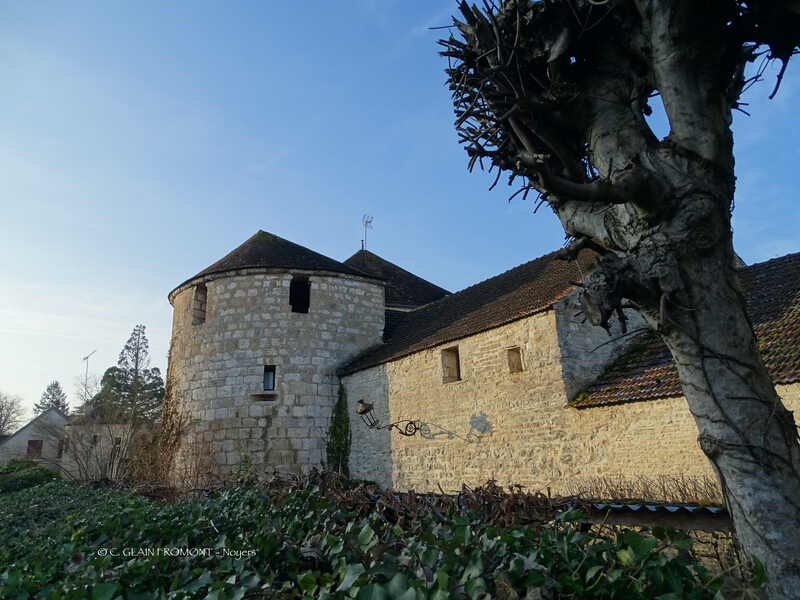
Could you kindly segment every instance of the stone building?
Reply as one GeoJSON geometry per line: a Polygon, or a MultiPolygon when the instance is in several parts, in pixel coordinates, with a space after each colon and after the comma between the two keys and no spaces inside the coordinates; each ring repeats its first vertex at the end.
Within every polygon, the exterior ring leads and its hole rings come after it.
{"type": "MultiPolygon", "coordinates": [[[[549,254],[453,294],[363,249],[341,263],[261,231],[223,259],[178,286],[169,297],[175,309],[169,375],[221,471],[231,471],[245,457],[262,468],[300,471],[321,464],[331,411],[340,383],[346,393],[352,418],[351,475],[400,489],[447,490],[494,480],[503,485],[517,483],[536,489],[564,490],[569,483],[596,476],[711,475],[711,469],[696,441],[697,431],[680,390],[676,371],[666,348],[649,332],[618,338],[584,322],[574,301],[573,286],[592,266],[594,257],[585,251],[576,262],[563,262],[549,254]],[[360,400],[373,406],[372,415],[383,424],[414,419],[424,425],[417,435],[407,437],[389,431],[370,429],[355,415],[360,400]]],[[[800,408],[800,253],[745,268],[739,273],[764,359],[789,409],[800,408]]]]}

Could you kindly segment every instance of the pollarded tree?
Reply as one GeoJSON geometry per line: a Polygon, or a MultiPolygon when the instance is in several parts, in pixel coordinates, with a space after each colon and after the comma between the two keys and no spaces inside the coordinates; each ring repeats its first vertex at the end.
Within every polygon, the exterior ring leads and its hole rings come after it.
{"type": "Polygon", "coordinates": [[[66,415],[70,412],[66,394],[63,390],[58,381],[54,379],[46,388],[41,397],[39,402],[34,405],[34,414],[37,415],[51,408],[56,408],[66,415]]]}
{"type": "Polygon", "coordinates": [[[584,280],[580,300],[591,323],[606,327],[629,306],[638,311],[669,347],[676,363],[685,395],[698,427],[700,446],[717,470],[742,547],[767,565],[771,598],[800,598],[800,449],[794,418],[781,402],[760,357],[736,275],[731,226],[735,179],[731,122],[742,91],[760,77],[746,77],[747,63],[777,59],[785,66],[800,44],[800,5],[791,0],[507,0],[478,7],[460,3],[461,18],[454,20],[458,37],[442,40],[460,135],[470,157],[470,170],[477,162],[523,183],[521,190],[538,192],[558,217],[571,240],[562,256],[569,257],[585,246],[599,253],[598,267],[584,280]],[[670,135],[659,141],[647,125],[648,100],[659,94],[669,122],[670,135]]]}

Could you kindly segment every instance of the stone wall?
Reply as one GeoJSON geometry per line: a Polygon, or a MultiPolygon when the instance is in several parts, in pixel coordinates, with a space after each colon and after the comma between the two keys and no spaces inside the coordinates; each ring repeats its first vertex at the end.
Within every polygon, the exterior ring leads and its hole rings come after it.
{"type": "MultiPolygon", "coordinates": [[[[586,319],[576,293],[572,293],[563,300],[554,305],[560,350],[562,369],[567,397],[571,400],[589,384],[597,379],[611,362],[622,354],[631,346],[636,336],[623,336],[618,317],[614,316],[609,320],[609,331],[589,324],[586,319]]],[[[644,320],[636,311],[626,310],[627,328],[628,332],[646,326],[644,320]]]]}
{"type": "Polygon", "coordinates": [[[188,409],[196,424],[194,441],[203,441],[222,474],[233,472],[245,457],[263,470],[304,471],[324,460],[325,437],[339,386],[335,370],[349,358],[380,342],[384,323],[384,286],[375,280],[339,274],[288,270],[248,270],[201,278],[173,292],[173,332],[168,375],[178,404],[188,409]],[[311,285],[309,313],[293,313],[289,303],[289,287],[293,276],[307,276],[311,285]],[[192,324],[193,285],[205,283],[207,290],[205,323],[192,324]],[[263,393],[264,365],[276,366],[276,388],[273,394],[263,393]]]}
{"type": "MultiPolygon", "coordinates": [[[[398,489],[423,491],[458,490],[463,482],[474,487],[494,478],[500,485],[521,484],[534,491],[550,488],[552,493],[571,492],[584,480],[602,475],[634,479],[644,476],[713,476],[710,464],[696,443],[697,431],[684,398],[673,398],[578,410],[566,407],[567,397],[556,325],[557,311],[549,310],[519,321],[433,348],[343,378],[352,412],[361,397],[375,405],[376,416],[384,423],[406,419],[418,419],[430,425],[429,435],[409,437],[367,430],[360,420],[353,420],[352,476],[371,479],[398,489]],[[461,365],[461,380],[443,384],[441,351],[457,346],[461,365]],[[524,371],[510,373],[506,349],[516,346],[522,350],[524,371]]],[[[800,383],[778,388],[790,410],[800,410],[800,383]]]]}
{"type": "Polygon", "coordinates": [[[351,451],[349,464],[351,477],[373,481],[384,487],[392,487],[391,456],[391,436],[396,435],[384,430],[368,429],[356,413],[359,399],[373,404],[373,415],[382,424],[389,424],[388,393],[388,382],[386,374],[386,365],[379,366],[356,373],[346,378],[345,390],[347,394],[348,410],[351,432],[351,451]]]}
{"type": "MultiPolygon", "coordinates": [[[[566,422],[570,414],[563,408],[565,396],[552,310],[495,329],[409,356],[343,379],[351,403],[356,401],[368,378],[386,378],[389,420],[419,419],[430,427],[427,436],[404,437],[392,432],[390,438],[391,455],[376,467],[370,445],[362,449],[356,442],[356,431],[364,425],[355,421],[351,471],[356,478],[374,470],[391,472],[391,485],[396,488],[422,491],[457,490],[463,482],[472,485],[484,483],[491,478],[503,483],[518,483],[538,488],[554,484],[568,472],[577,457],[568,453],[572,445],[564,436],[571,435],[566,422]],[[462,379],[449,383],[443,383],[441,351],[458,347],[462,379]],[[510,373],[506,352],[513,347],[521,348],[524,368],[522,372],[510,373]],[[382,368],[383,374],[368,374],[382,368]]],[[[379,406],[387,406],[386,402],[378,403],[377,393],[368,398],[379,406]]]]}

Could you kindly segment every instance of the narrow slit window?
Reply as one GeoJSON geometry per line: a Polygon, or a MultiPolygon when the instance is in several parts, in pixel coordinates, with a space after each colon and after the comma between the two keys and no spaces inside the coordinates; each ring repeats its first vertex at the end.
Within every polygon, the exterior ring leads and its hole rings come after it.
{"type": "Polygon", "coordinates": [[[512,373],[522,372],[524,369],[522,357],[522,353],[521,348],[517,347],[507,349],[507,359],[509,370],[512,373]]]}
{"type": "Polygon", "coordinates": [[[310,304],[310,283],[307,277],[302,277],[298,276],[293,278],[290,284],[290,303],[292,312],[299,313],[308,313],[310,304]]]}
{"type": "Polygon", "coordinates": [[[273,365],[264,365],[263,384],[263,391],[274,391],[276,382],[276,367],[273,365]]]}
{"type": "Polygon", "coordinates": [[[447,383],[461,380],[460,361],[458,347],[453,347],[442,351],[442,363],[443,383],[447,383]]]}
{"type": "Polygon", "coordinates": [[[97,434],[93,434],[91,438],[91,446],[94,447],[99,443],[99,435],[97,434]]]}
{"type": "Polygon", "coordinates": [[[206,319],[207,301],[207,289],[206,284],[202,283],[195,286],[192,307],[192,325],[198,325],[204,323],[206,319]]]}

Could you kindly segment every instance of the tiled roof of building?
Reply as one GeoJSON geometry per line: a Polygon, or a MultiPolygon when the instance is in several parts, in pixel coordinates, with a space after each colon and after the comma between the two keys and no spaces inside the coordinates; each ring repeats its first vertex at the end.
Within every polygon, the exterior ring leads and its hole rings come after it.
{"type": "MultiPolygon", "coordinates": [[[[800,252],[747,267],[739,272],[743,287],[748,313],[752,321],[762,358],[775,384],[786,384],[800,381],[800,252]]],[[[599,379],[569,404],[577,408],[583,408],[643,400],[683,396],[678,375],[669,350],[653,332],[642,333],[631,349],[610,365],[599,379]]]]}
{"type": "MultiPolygon", "coordinates": [[[[386,343],[355,358],[341,372],[351,373],[426,349],[500,326],[547,309],[573,289],[571,282],[581,280],[581,271],[576,262],[556,259],[553,252],[408,313],[396,324],[386,343]]],[[[594,260],[594,253],[584,250],[578,257],[584,272],[594,260]]]]}
{"type": "Polygon", "coordinates": [[[282,268],[336,272],[374,278],[376,277],[270,233],[260,230],[242,244],[224,257],[177,286],[175,290],[193,280],[209,274],[221,273],[248,268],[282,268]]]}
{"type": "Polygon", "coordinates": [[[386,305],[409,308],[416,307],[432,302],[450,293],[446,290],[415,275],[363,248],[344,261],[344,264],[386,281],[386,305]]]}
{"type": "Polygon", "coordinates": [[[385,342],[390,338],[391,338],[396,328],[404,319],[407,313],[396,310],[387,309],[385,312],[385,321],[383,335],[383,341],[385,342]]]}

